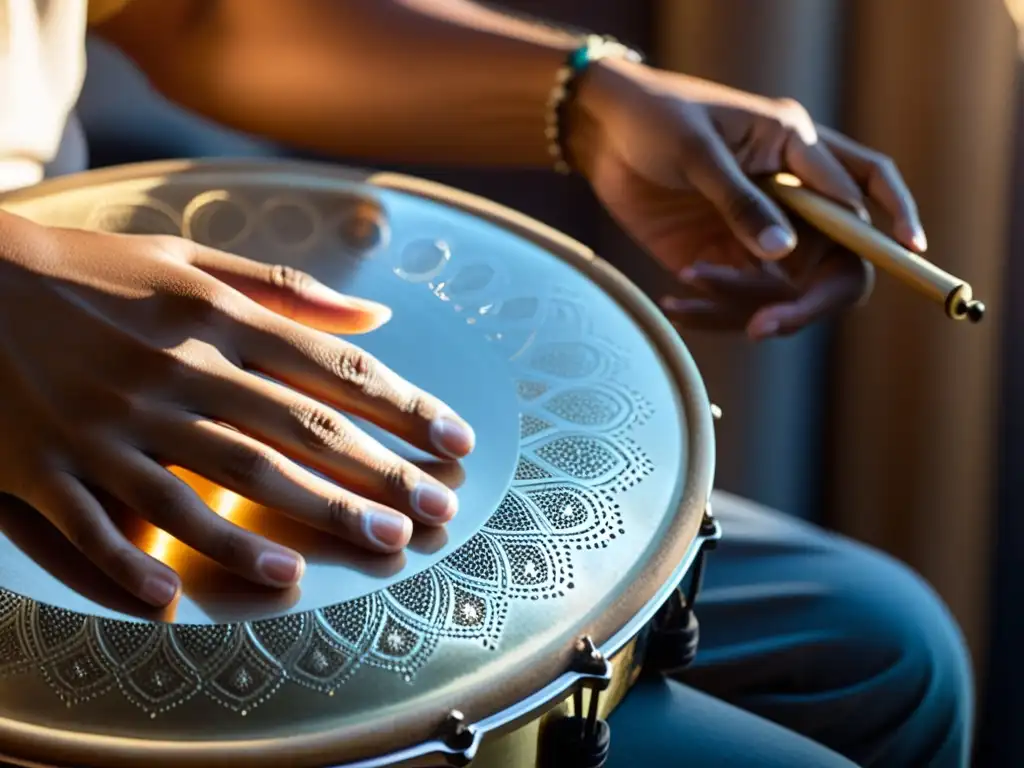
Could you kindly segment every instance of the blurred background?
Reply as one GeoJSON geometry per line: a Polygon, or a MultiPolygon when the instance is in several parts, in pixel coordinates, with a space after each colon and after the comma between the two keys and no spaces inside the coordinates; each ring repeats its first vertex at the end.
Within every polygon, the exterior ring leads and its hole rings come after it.
{"type": "MultiPolygon", "coordinates": [[[[1024,16],[1019,0],[593,0],[504,0],[508,8],[615,36],[644,50],[655,64],[772,96],[790,96],[802,101],[816,118],[895,158],[919,201],[934,262],[971,282],[991,313],[979,328],[950,323],[940,310],[883,277],[869,307],[788,340],[756,346],[742,339],[694,335],[687,340],[704,373],[712,398],[726,412],[719,431],[719,486],[869,542],[912,564],[943,595],[964,629],[976,661],[979,689],[977,766],[1024,766],[1024,688],[1024,613],[1017,605],[1024,590],[1024,520],[1017,512],[1024,501],[1024,333],[1024,311],[1012,298],[1024,295],[1024,216],[1024,159],[1024,124],[1016,18],[1024,16]]],[[[95,166],[171,157],[288,155],[293,153],[220,129],[173,108],[151,93],[133,68],[101,43],[90,41],[88,78],[78,111],[95,166]]],[[[543,173],[473,173],[404,168],[490,197],[548,222],[585,242],[649,290],[664,277],[614,228],[581,183],[543,173]]]]}

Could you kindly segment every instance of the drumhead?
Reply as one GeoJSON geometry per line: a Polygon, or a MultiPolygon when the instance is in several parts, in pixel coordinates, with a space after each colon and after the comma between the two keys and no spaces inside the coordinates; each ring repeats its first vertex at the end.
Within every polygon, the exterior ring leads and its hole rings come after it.
{"type": "MultiPolygon", "coordinates": [[[[416,179],[293,162],[218,161],[145,164],[82,174],[6,195],[0,203],[7,210],[47,224],[136,233],[179,234],[247,257],[301,268],[338,290],[389,304],[395,315],[384,328],[354,340],[398,372],[450,404],[477,429],[477,450],[458,465],[432,465],[429,469],[457,489],[461,512],[444,531],[418,531],[408,552],[389,558],[361,554],[189,475],[215,510],[303,552],[309,565],[301,587],[282,595],[245,584],[159,531],[140,533],[139,544],[183,573],[184,592],[178,604],[157,616],[124,595],[33,513],[9,501],[0,506],[0,752],[17,759],[50,764],[135,765],[333,765],[388,754],[434,738],[450,709],[474,723],[525,700],[566,671],[576,638],[589,634],[597,644],[637,631],[673,583],[695,538],[712,485],[713,447],[710,407],[695,365],[674,331],[635,287],[581,245],[530,219],[474,196],[416,179]]],[[[417,461],[429,458],[375,430],[390,446],[417,461]]]]}

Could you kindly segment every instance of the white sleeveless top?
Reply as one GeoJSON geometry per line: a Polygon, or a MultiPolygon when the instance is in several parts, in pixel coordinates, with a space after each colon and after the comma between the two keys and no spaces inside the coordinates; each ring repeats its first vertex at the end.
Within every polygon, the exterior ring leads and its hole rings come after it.
{"type": "Polygon", "coordinates": [[[46,166],[56,158],[63,139],[81,143],[80,129],[73,117],[73,109],[78,98],[85,74],[85,39],[87,22],[98,20],[118,10],[125,4],[124,0],[0,0],[0,191],[35,184],[43,178],[46,166]]]}

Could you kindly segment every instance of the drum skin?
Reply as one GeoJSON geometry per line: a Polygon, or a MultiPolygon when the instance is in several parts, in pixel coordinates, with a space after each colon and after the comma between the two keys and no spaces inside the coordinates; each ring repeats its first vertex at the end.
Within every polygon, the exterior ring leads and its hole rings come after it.
{"type": "MultiPolygon", "coordinates": [[[[77,175],[0,197],[4,209],[46,224],[120,232],[182,235],[247,257],[297,267],[339,290],[391,305],[395,315],[385,327],[355,341],[407,378],[451,403],[477,429],[477,450],[457,466],[435,467],[460,496],[460,513],[443,532],[418,531],[408,551],[394,558],[371,557],[327,540],[183,470],[176,470],[219,513],[302,551],[310,564],[300,589],[285,595],[254,589],[157,530],[140,533],[139,544],[183,574],[183,596],[173,608],[156,616],[121,593],[33,515],[9,501],[0,510],[0,754],[20,764],[119,766],[245,766],[436,765],[446,718],[456,709],[484,735],[474,766],[534,766],[544,719],[569,712],[572,663],[578,639],[587,636],[613,661],[613,681],[599,701],[604,715],[625,695],[640,666],[636,638],[684,575],[696,552],[715,467],[711,409],[697,368],[675,332],[637,288],[583,246],[542,224],[485,200],[418,179],[308,163],[246,161],[147,163],[77,175]]],[[[428,458],[376,431],[394,449],[418,462],[428,458]]]]}

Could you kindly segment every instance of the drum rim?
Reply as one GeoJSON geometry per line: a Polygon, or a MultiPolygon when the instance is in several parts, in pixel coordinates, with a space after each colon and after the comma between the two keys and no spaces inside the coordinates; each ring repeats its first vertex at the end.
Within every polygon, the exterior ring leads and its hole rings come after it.
{"type": "MultiPolygon", "coordinates": [[[[366,170],[328,163],[270,158],[154,161],[93,170],[45,181],[32,187],[0,194],[0,207],[94,185],[173,175],[262,172],[377,187],[434,201],[481,218],[542,247],[596,282],[642,329],[672,376],[687,426],[688,470],[675,520],[688,523],[674,526],[648,560],[651,576],[627,586],[612,605],[582,628],[606,655],[616,651],[641,631],[686,573],[699,539],[700,519],[710,500],[715,466],[715,441],[711,406],[703,380],[689,350],[653,302],[624,275],[578,241],[533,218],[485,198],[438,183],[403,174],[366,170]]],[[[14,759],[65,761],[65,757],[87,751],[103,754],[105,765],[123,765],[145,760],[154,765],[233,765],[243,758],[251,766],[276,765],[285,756],[295,764],[338,764],[341,751],[344,763],[377,764],[384,756],[372,756],[381,733],[373,727],[348,728],[341,739],[337,730],[255,740],[162,741],[59,730],[0,717],[0,745],[14,759]]],[[[522,703],[553,687],[567,674],[573,649],[567,646],[563,653],[530,670],[468,689],[459,703],[469,722],[494,723],[498,728],[522,703]],[[535,693],[496,710],[486,704],[494,689],[512,678],[535,693]]],[[[436,712],[396,716],[389,724],[389,733],[402,733],[404,746],[388,746],[389,754],[404,753],[437,744],[437,729],[451,707],[449,702],[440,702],[436,712]]]]}

